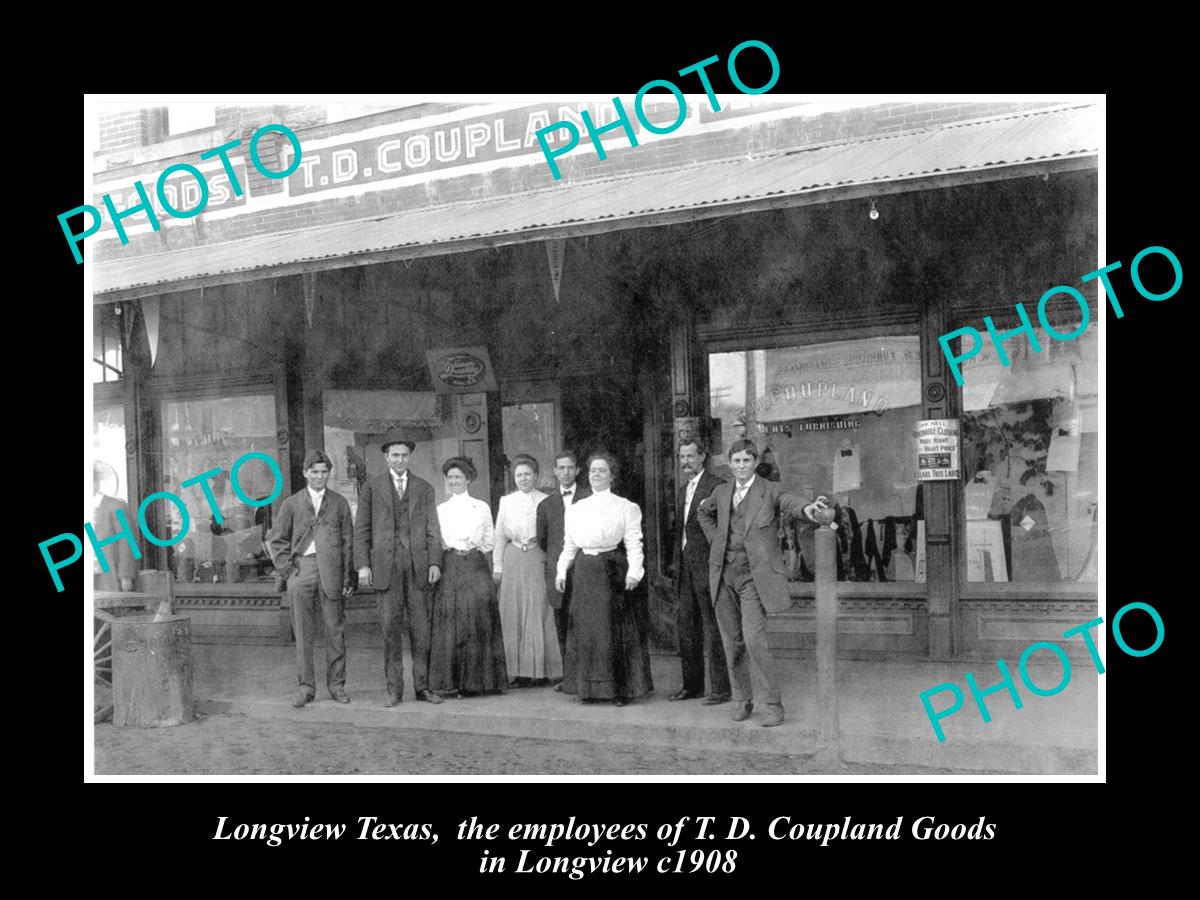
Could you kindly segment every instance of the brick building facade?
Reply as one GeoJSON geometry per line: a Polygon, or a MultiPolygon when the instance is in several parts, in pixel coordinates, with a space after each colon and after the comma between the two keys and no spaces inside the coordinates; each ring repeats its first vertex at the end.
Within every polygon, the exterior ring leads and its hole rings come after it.
{"type": "MultiPolygon", "coordinates": [[[[999,326],[1048,288],[1095,269],[1097,110],[1049,102],[805,104],[774,98],[723,98],[720,113],[689,96],[687,121],[675,134],[655,138],[639,128],[636,148],[619,129],[605,135],[603,161],[583,138],[554,179],[532,134],[554,121],[613,123],[613,103],[419,104],[338,121],[322,106],[217,107],[211,127],[172,138],[164,109],[101,113],[93,204],[128,208],[136,179],[152,194],[157,175],[176,162],[198,165],[211,184],[209,208],[186,221],[161,213],[158,232],[138,213],[126,219],[127,245],[107,222],[93,240],[98,344],[120,346],[120,376],[96,377],[97,444],[124,451],[112,464],[131,502],[197,473],[186,468],[268,441],[293,489],[305,449],[321,445],[335,457],[335,488],[349,492],[381,463],[368,452],[387,426],[412,428],[428,454],[418,465],[431,477],[443,457],[465,452],[484,462],[472,491],[493,505],[510,486],[506,461],[530,449],[543,460],[558,447],[613,450],[624,464],[622,491],[643,506],[647,541],[647,598],[661,643],[672,642],[670,541],[674,533],[675,444],[678,433],[696,428],[720,450],[743,433],[772,448],[776,476],[791,490],[835,495],[847,513],[840,647],[848,655],[987,656],[1062,632],[1095,611],[1095,345],[1090,336],[1000,371],[981,353],[972,388],[958,389],[946,370],[936,336],[992,314],[999,326]],[[956,481],[916,482],[913,423],[942,417],[963,422],[963,477],[956,481]],[[255,132],[279,122],[299,138],[303,164],[286,178],[263,177],[246,155],[255,132]],[[434,377],[435,361],[454,351],[479,354],[495,379],[495,389],[450,391],[434,377]],[[236,198],[218,160],[199,161],[199,153],[239,139],[230,159],[246,193],[236,198]],[[862,413],[854,406],[866,394],[888,396],[887,409],[862,413]],[[1056,435],[1073,422],[1078,445],[1070,452],[1056,435]],[[557,290],[547,261],[562,259],[557,290]]],[[[262,512],[180,548],[149,548],[153,563],[176,572],[181,605],[211,639],[276,639],[279,606],[252,547],[270,515],[262,512]]],[[[803,535],[785,535],[795,606],[773,620],[772,640],[783,653],[811,649],[813,585],[803,535]]],[[[263,165],[278,172],[290,164],[288,137],[270,131],[258,146],[263,165]]],[[[647,106],[655,121],[671,120],[675,106],[647,106]]],[[[361,598],[351,615],[370,622],[369,599],[361,598]]],[[[1077,308],[1051,314],[1078,322],[1077,308]]]]}

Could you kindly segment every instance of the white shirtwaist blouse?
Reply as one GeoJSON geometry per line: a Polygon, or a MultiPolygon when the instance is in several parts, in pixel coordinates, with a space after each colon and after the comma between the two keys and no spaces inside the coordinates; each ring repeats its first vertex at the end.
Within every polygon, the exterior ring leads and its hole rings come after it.
{"type": "Polygon", "coordinates": [[[616,549],[623,540],[628,563],[627,579],[640,582],[644,574],[644,557],[642,544],[641,511],[637,504],[605,490],[598,492],[565,508],[564,548],[557,564],[557,578],[565,579],[568,567],[579,551],[592,555],[616,549]]]}
{"type": "Polygon", "coordinates": [[[501,497],[495,527],[494,574],[502,574],[502,561],[507,543],[515,543],[522,551],[527,551],[537,545],[536,526],[536,506],[549,495],[535,489],[527,493],[517,491],[501,497]]]}
{"type": "Polygon", "coordinates": [[[478,549],[485,553],[490,553],[494,545],[494,537],[490,509],[487,503],[465,493],[451,497],[437,506],[437,511],[444,548],[465,551],[478,549]]]}

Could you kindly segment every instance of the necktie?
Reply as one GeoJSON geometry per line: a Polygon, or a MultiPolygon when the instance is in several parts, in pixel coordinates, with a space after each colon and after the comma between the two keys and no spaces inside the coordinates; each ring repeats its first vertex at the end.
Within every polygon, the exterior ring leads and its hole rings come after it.
{"type": "Polygon", "coordinates": [[[393,477],[393,481],[398,499],[403,499],[405,491],[404,482],[404,477],[393,477]]]}
{"type": "Polygon", "coordinates": [[[697,482],[689,480],[686,490],[685,501],[685,507],[683,516],[682,537],[682,547],[686,548],[687,542],[686,523],[690,513],[690,506],[694,498],[697,482]]]}
{"type": "Polygon", "coordinates": [[[734,508],[736,509],[744,499],[747,488],[746,486],[740,486],[735,490],[733,502],[734,508]]]}

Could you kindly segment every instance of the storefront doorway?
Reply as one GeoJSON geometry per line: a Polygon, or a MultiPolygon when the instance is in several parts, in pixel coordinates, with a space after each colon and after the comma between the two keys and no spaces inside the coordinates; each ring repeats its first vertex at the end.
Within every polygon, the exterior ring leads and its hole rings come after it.
{"type": "Polygon", "coordinates": [[[562,419],[560,383],[556,380],[540,380],[503,383],[502,429],[505,460],[505,491],[515,490],[511,461],[519,454],[531,455],[539,464],[538,488],[543,490],[554,486],[554,469],[555,456],[562,448],[562,419]]]}

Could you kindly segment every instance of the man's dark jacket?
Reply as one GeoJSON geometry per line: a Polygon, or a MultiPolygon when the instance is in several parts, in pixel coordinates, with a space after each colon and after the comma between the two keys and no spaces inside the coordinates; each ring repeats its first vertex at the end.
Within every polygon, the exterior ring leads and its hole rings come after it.
{"type": "Polygon", "coordinates": [[[713,490],[723,483],[722,479],[705,469],[702,473],[688,510],[687,521],[683,520],[686,501],[687,482],[680,488],[677,495],[676,516],[676,532],[674,541],[673,568],[677,589],[682,585],[681,575],[685,564],[694,584],[707,591],[710,571],[709,542],[702,528],[698,516],[698,512],[701,502],[712,494],[713,490]],[[686,531],[687,547],[682,547],[682,536],[686,531]]]}
{"type": "MultiPolygon", "coordinates": [[[[371,569],[371,586],[379,592],[390,588],[397,539],[395,505],[398,499],[390,470],[366,480],[360,493],[357,513],[354,525],[354,565],[357,570],[368,565],[371,569]]],[[[441,564],[443,548],[434,490],[430,484],[409,471],[407,475],[407,485],[403,502],[408,503],[408,534],[402,536],[402,542],[407,544],[415,578],[414,584],[419,587],[426,584],[429,566],[441,564]]]]}
{"type": "Polygon", "coordinates": [[[353,523],[349,503],[343,496],[327,488],[324,493],[319,513],[315,513],[309,491],[306,487],[284,501],[267,539],[268,549],[276,568],[283,571],[308,548],[309,539],[305,534],[309,531],[316,542],[316,557],[321,586],[330,598],[341,598],[343,590],[352,584],[353,523]]]}

